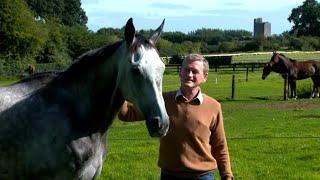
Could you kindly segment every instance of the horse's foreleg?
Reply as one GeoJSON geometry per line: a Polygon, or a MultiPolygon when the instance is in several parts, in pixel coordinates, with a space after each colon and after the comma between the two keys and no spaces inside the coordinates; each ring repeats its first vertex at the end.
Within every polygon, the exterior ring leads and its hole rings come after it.
{"type": "Polygon", "coordinates": [[[315,89],[316,93],[315,91],[315,97],[319,97],[318,98],[320,97],[319,94],[320,81],[320,77],[318,75],[316,79],[315,77],[314,84],[315,89]]]}
{"type": "Polygon", "coordinates": [[[311,98],[319,97],[319,91],[320,81],[320,77],[311,77],[313,82],[313,91],[312,91],[310,99],[311,98]]]}
{"type": "Polygon", "coordinates": [[[296,81],[295,80],[291,80],[289,83],[290,91],[291,95],[290,93],[290,98],[294,98],[297,99],[296,88],[296,81]]]}
{"type": "Polygon", "coordinates": [[[313,84],[313,89],[311,95],[310,99],[311,98],[319,97],[319,94],[317,85],[313,84]]]}

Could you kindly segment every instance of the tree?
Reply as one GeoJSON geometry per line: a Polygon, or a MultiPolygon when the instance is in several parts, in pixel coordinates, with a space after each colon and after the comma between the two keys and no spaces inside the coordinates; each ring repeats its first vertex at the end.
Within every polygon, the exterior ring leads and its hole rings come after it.
{"type": "Polygon", "coordinates": [[[291,15],[289,16],[288,21],[294,23],[294,25],[291,30],[290,32],[291,34],[295,34],[299,36],[319,36],[320,34],[320,4],[315,0],[305,0],[302,5],[297,7],[297,8],[292,9],[291,15]]]}
{"type": "Polygon", "coordinates": [[[156,44],[156,46],[159,52],[160,56],[171,56],[175,54],[177,54],[173,51],[172,47],[172,43],[169,41],[164,39],[160,39],[156,44]]]}
{"type": "Polygon", "coordinates": [[[1,0],[0,3],[0,49],[1,53],[6,54],[10,54],[14,57],[11,58],[23,57],[27,55],[34,55],[41,47],[45,43],[47,36],[47,32],[42,23],[36,21],[33,17],[32,12],[28,8],[27,4],[23,1],[19,0],[1,0]]]}
{"type": "Polygon", "coordinates": [[[188,36],[185,34],[181,32],[175,31],[177,32],[163,32],[162,37],[161,35],[162,39],[165,39],[173,43],[182,43],[184,41],[188,40],[188,36]]]}
{"type": "Polygon", "coordinates": [[[68,26],[64,27],[64,38],[67,44],[69,52],[70,57],[71,56],[73,60],[83,53],[91,49],[91,42],[92,44],[91,37],[91,32],[88,31],[87,28],[86,28],[82,26],[73,26],[71,27],[68,26]]]}
{"type": "Polygon", "coordinates": [[[61,19],[63,24],[71,26],[74,25],[80,25],[85,26],[87,22],[88,19],[86,15],[84,10],[81,8],[81,4],[80,0],[65,0],[64,3],[64,10],[61,19]]]}
{"type": "Polygon", "coordinates": [[[71,63],[71,59],[68,53],[67,45],[64,41],[64,39],[62,29],[59,20],[58,20],[54,18],[51,18],[47,20],[45,25],[47,29],[48,33],[48,37],[46,42],[40,51],[35,58],[37,63],[53,63],[58,64],[65,67],[71,63]]]}
{"type": "Polygon", "coordinates": [[[218,47],[219,52],[231,52],[235,50],[237,46],[236,42],[234,41],[224,41],[226,42],[222,42],[219,46],[219,49],[218,47]]]}
{"type": "Polygon", "coordinates": [[[66,26],[64,28],[64,40],[66,43],[69,51],[69,55],[74,59],[75,59],[82,54],[87,51],[93,49],[98,48],[102,46],[111,44],[116,42],[120,40],[121,39],[117,36],[112,34],[113,35],[103,33],[103,31],[99,31],[99,33],[93,33],[92,31],[88,31],[86,27],[81,26],[77,25],[79,26],[74,26],[70,27],[66,26]]]}
{"type": "Polygon", "coordinates": [[[218,45],[220,42],[225,41],[224,33],[223,31],[218,29],[213,29],[203,28],[187,34],[190,36],[191,41],[196,42],[206,42],[207,44],[214,45],[218,45]]]}
{"type": "Polygon", "coordinates": [[[27,3],[30,8],[34,13],[36,17],[45,18],[43,19],[51,18],[55,18],[60,19],[61,23],[68,26],[78,25],[85,26],[88,20],[86,15],[84,11],[81,7],[81,3],[80,0],[49,0],[51,1],[43,0],[26,0],[27,3]]]}

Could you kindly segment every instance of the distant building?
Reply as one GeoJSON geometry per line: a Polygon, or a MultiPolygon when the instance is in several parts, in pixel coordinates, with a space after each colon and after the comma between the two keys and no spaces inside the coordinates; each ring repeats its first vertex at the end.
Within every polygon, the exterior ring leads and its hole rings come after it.
{"type": "Polygon", "coordinates": [[[271,36],[271,24],[268,22],[262,22],[262,18],[257,18],[255,19],[254,20],[254,37],[263,36],[263,37],[267,37],[271,36]]]}

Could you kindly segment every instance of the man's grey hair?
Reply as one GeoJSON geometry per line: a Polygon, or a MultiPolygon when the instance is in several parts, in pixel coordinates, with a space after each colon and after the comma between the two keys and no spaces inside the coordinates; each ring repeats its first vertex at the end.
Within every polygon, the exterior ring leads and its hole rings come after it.
{"type": "Polygon", "coordinates": [[[198,61],[203,62],[204,72],[202,73],[207,74],[209,71],[209,64],[208,62],[203,55],[197,54],[191,54],[187,55],[182,64],[183,67],[187,61],[190,62],[194,61],[198,61]]]}

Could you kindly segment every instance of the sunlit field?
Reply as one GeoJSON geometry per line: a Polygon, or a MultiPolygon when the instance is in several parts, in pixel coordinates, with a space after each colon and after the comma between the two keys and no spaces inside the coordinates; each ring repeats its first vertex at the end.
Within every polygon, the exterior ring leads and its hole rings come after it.
{"type": "MultiPolygon", "coordinates": [[[[256,52],[254,53],[240,53],[233,56],[233,58],[232,62],[235,63],[257,62],[265,62],[269,61],[272,55],[272,52],[256,52]]],[[[303,51],[291,52],[279,51],[277,52],[281,53],[290,58],[301,61],[308,60],[320,60],[320,52],[318,51],[303,51]]]]}
{"type": "MultiPolygon", "coordinates": [[[[210,72],[208,81],[202,88],[203,92],[219,100],[222,104],[226,131],[231,159],[232,168],[236,179],[250,180],[263,179],[320,179],[320,133],[319,129],[320,125],[320,99],[315,99],[301,98],[297,100],[293,100],[283,101],[283,81],[279,75],[272,73],[265,81],[261,80],[261,71],[257,72],[249,73],[248,81],[246,81],[245,74],[241,72],[236,74],[235,99],[231,100],[231,90],[232,72],[210,72]]],[[[158,138],[152,138],[148,137],[144,122],[127,123],[115,120],[109,132],[109,150],[100,179],[159,179],[160,170],[157,166],[157,161],[159,142],[158,138]]],[[[163,87],[165,91],[173,90],[179,87],[179,80],[176,74],[167,74],[164,78],[163,87]]],[[[299,97],[299,91],[305,87],[309,88],[312,80],[304,80],[297,83],[299,97]]],[[[217,171],[216,178],[219,179],[217,171]]]]}
{"type": "MultiPolygon", "coordinates": [[[[202,87],[202,91],[220,101],[222,105],[226,132],[233,171],[235,179],[246,180],[264,179],[268,180],[281,179],[296,179],[309,180],[320,179],[320,110],[320,99],[310,99],[303,94],[309,93],[311,85],[311,79],[297,81],[298,99],[283,101],[283,81],[278,74],[271,73],[265,81],[261,79],[261,71],[249,72],[248,81],[244,71],[235,73],[235,90],[234,99],[231,99],[232,71],[210,72],[208,81],[202,87]]],[[[98,179],[159,179],[160,170],[157,166],[159,139],[149,137],[144,122],[122,122],[116,119],[108,131],[108,151],[101,175],[98,179]]],[[[179,86],[178,74],[173,72],[165,75],[163,81],[163,87],[164,91],[176,90],[179,86]]],[[[215,173],[216,179],[220,179],[217,170],[215,173]]],[[[3,84],[11,83],[7,81],[3,84]]]]}

